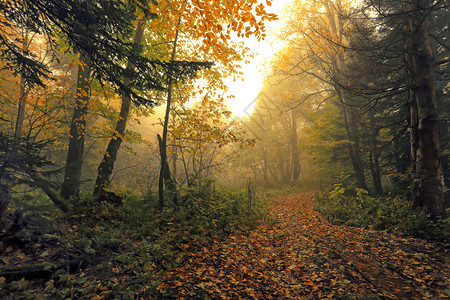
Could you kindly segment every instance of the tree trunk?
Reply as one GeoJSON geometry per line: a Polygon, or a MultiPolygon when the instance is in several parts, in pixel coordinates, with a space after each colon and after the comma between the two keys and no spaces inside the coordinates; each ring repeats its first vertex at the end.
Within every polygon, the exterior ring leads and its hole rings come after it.
{"type": "MultiPolygon", "coordinates": [[[[23,133],[23,126],[25,114],[25,110],[26,100],[28,92],[25,85],[25,79],[22,74],[20,77],[19,93],[18,106],[18,111],[15,128],[14,135],[14,139],[17,141],[22,137],[23,133]]],[[[22,50],[25,55],[28,51],[29,39],[29,31],[25,28],[23,31],[22,50]]]]}
{"type": "Polygon", "coordinates": [[[376,128],[369,128],[370,132],[369,133],[369,145],[370,149],[369,154],[369,160],[374,190],[375,195],[382,195],[381,173],[378,158],[381,152],[377,148],[377,138],[379,133],[379,129],[375,127],[374,120],[374,111],[369,113],[370,124],[376,128]]]}
{"type": "Polygon", "coordinates": [[[14,137],[16,141],[20,139],[22,137],[23,133],[23,127],[25,112],[26,96],[27,94],[25,86],[25,81],[23,77],[23,75],[20,80],[19,95],[18,112],[14,134],[14,137]]]}
{"type": "Polygon", "coordinates": [[[81,53],[80,60],[80,66],[78,67],[77,84],[75,99],[75,106],[71,123],[70,131],[69,144],[66,162],[64,179],[61,191],[61,195],[66,199],[73,197],[78,199],[81,180],[81,176],[84,148],[86,118],[88,109],[90,88],[90,77],[91,69],[87,56],[81,53]]]}
{"type": "MultiPolygon", "coordinates": [[[[442,169],[444,186],[446,187],[444,194],[444,209],[448,207],[450,207],[450,155],[448,154],[442,156],[442,169]]],[[[443,120],[440,126],[441,132],[441,145],[444,149],[449,147],[449,142],[450,144],[449,137],[449,130],[450,124],[443,120]]]]}
{"type": "Polygon", "coordinates": [[[291,123],[292,121],[291,130],[291,139],[290,144],[291,142],[292,168],[293,166],[292,183],[294,184],[298,181],[300,174],[300,165],[299,156],[298,141],[297,122],[297,118],[296,111],[295,109],[291,111],[291,123]]]}
{"type": "MultiPolygon", "coordinates": [[[[406,141],[404,142],[398,138],[394,139],[392,146],[393,147],[392,151],[394,159],[394,173],[401,174],[399,175],[404,175],[408,173],[411,165],[411,161],[410,154],[411,156],[410,146],[406,141]],[[409,149],[408,146],[409,145],[409,149]]],[[[391,179],[395,186],[401,189],[408,189],[407,186],[409,186],[409,182],[407,183],[399,176],[393,176],[391,179]]]]}
{"type": "Polygon", "coordinates": [[[442,173],[439,130],[433,60],[429,37],[429,8],[433,3],[427,0],[417,0],[413,2],[407,1],[403,2],[407,20],[406,24],[405,57],[410,86],[409,96],[411,128],[411,148],[412,208],[419,208],[434,216],[445,216],[443,191],[441,182],[442,173]]]}
{"type": "Polygon", "coordinates": [[[368,190],[365,179],[364,172],[364,168],[362,163],[361,156],[358,134],[354,122],[354,112],[351,111],[353,108],[349,106],[345,103],[343,99],[339,95],[343,115],[344,125],[347,135],[349,141],[348,150],[349,148],[349,153],[356,179],[356,187],[363,189],[368,190]]]}
{"type": "Polygon", "coordinates": [[[280,183],[283,184],[289,184],[290,182],[291,175],[290,173],[290,169],[289,158],[286,159],[283,154],[279,154],[278,156],[279,168],[281,176],[280,177],[280,183]]]}
{"type": "Polygon", "coordinates": [[[172,179],[176,185],[177,182],[177,162],[178,158],[177,147],[175,144],[173,147],[172,164],[172,179]]]}
{"type": "MultiPolygon", "coordinates": [[[[441,147],[442,152],[446,151],[447,153],[441,156],[442,168],[444,187],[444,209],[449,208],[450,206],[450,148],[450,101],[449,97],[441,95],[442,102],[438,100],[438,105],[442,114],[440,119],[441,147]]],[[[447,42],[449,37],[448,35],[449,33],[448,29],[450,28],[450,10],[446,9],[447,21],[446,25],[447,27],[447,42]]]]}
{"type": "MultiPolygon", "coordinates": [[[[158,205],[161,210],[164,206],[164,184],[174,193],[174,203],[177,199],[175,187],[170,177],[170,171],[169,166],[167,160],[167,139],[168,125],[171,107],[172,93],[172,79],[169,73],[168,80],[168,92],[167,96],[165,116],[164,120],[162,137],[158,134],[158,139],[160,151],[161,161],[159,181],[159,200],[158,205]]],[[[173,43],[173,47],[171,57],[171,61],[173,62],[175,58],[178,38],[178,29],[175,34],[175,38],[173,43]]]]}
{"type": "Polygon", "coordinates": [[[267,149],[263,146],[262,145],[261,152],[262,156],[263,172],[263,176],[265,184],[268,185],[269,183],[268,168],[269,170],[267,155],[267,149]]]}
{"type": "Polygon", "coordinates": [[[382,193],[381,175],[378,158],[378,154],[371,144],[371,148],[369,155],[369,160],[372,178],[374,187],[374,191],[375,195],[381,195],[382,193]]]}
{"type": "Polygon", "coordinates": [[[161,160],[161,165],[159,179],[159,200],[158,205],[161,210],[164,206],[164,186],[166,186],[170,192],[174,193],[173,198],[174,203],[177,204],[176,188],[173,181],[171,177],[169,165],[167,161],[167,156],[166,147],[164,147],[162,137],[158,134],[157,136],[159,145],[161,160]]]}
{"type": "Polygon", "coordinates": [[[0,182],[0,233],[4,228],[6,212],[7,211],[10,199],[10,193],[9,188],[7,184],[1,184],[0,182]]]}
{"type": "MultiPolygon", "coordinates": [[[[357,129],[355,125],[355,114],[354,109],[349,102],[341,86],[345,86],[342,81],[342,71],[344,63],[343,55],[338,48],[336,56],[331,58],[331,62],[334,70],[333,71],[336,82],[333,87],[336,92],[341,105],[344,124],[349,142],[348,148],[350,157],[355,174],[357,187],[363,189],[368,190],[367,187],[364,174],[364,170],[361,158],[359,140],[357,129]]],[[[342,41],[343,27],[342,20],[339,14],[342,13],[341,2],[336,0],[335,5],[328,0],[324,2],[329,20],[329,24],[328,24],[330,32],[334,34],[342,41]]]]}
{"type": "MultiPolygon", "coordinates": [[[[108,144],[104,157],[98,168],[98,172],[94,190],[94,196],[100,196],[104,189],[110,182],[110,177],[112,173],[119,149],[124,137],[131,104],[131,98],[127,95],[123,94],[121,108],[113,135],[108,144]]],[[[134,39],[134,44],[139,45],[142,40],[146,21],[145,16],[139,20],[134,39]]],[[[132,78],[124,78],[124,85],[127,86],[131,83],[132,78]]],[[[135,66],[130,62],[126,65],[127,70],[132,70],[135,66]]]]}

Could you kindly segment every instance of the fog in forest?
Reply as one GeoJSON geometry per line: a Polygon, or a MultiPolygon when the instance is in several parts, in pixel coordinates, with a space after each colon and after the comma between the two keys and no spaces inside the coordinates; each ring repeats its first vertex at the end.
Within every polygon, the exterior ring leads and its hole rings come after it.
{"type": "Polygon", "coordinates": [[[450,198],[450,88],[449,1],[439,0],[360,0],[218,0],[212,1],[148,0],[0,0],[0,299],[444,299],[450,296],[448,259],[450,198]]]}

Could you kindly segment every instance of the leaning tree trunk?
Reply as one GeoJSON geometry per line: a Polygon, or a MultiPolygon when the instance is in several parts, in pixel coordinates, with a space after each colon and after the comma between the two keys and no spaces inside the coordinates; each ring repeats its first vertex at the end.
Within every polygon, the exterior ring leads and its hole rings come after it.
{"type": "MultiPolygon", "coordinates": [[[[164,185],[174,194],[174,202],[177,203],[176,187],[172,180],[170,175],[170,171],[167,158],[167,138],[169,118],[171,109],[172,93],[172,80],[169,69],[168,80],[168,92],[167,96],[165,116],[164,120],[162,137],[158,134],[158,138],[161,160],[160,172],[159,179],[159,200],[158,205],[161,210],[164,206],[164,185]]],[[[176,51],[178,39],[178,30],[176,30],[171,57],[171,63],[175,60],[176,51]]]]}
{"type": "MultiPolygon", "coordinates": [[[[18,141],[22,137],[23,131],[23,127],[25,115],[26,98],[27,98],[28,91],[25,84],[25,79],[23,75],[21,75],[20,78],[19,90],[18,109],[16,122],[15,126],[14,137],[15,141],[18,141]]],[[[28,53],[29,34],[28,29],[23,29],[25,30],[22,43],[22,49],[23,53],[28,53]]]]}
{"type": "MultiPolygon", "coordinates": [[[[104,188],[110,183],[110,177],[112,173],[119,149],[124,137],[131,104],[131,97],[123,93],[121,108],[113,135],[109,142],[103,159],[98,168],[98,172],[94,189],[94,195],[99,196],[104,192],[104,188]]],[[[134,39],[134,44],[139,45],[142,41],[146,20],[144,16],[139,22],[136,31],[134,39]]],[[[135,66],[129,61],[127,65],[127,70],[132,70],[135,66]]],[[[131,78],[125,78],[124,85],[127,86],[131,83],[131,78]]]]}
{"type": "Polygon", "coordinates": [[[77,83],[75,98],[75,105],[70,130],[69,144],[65,168],[65,173],[61,191],[61,195],[66,199],[73,197],[78,199],[81,180],[81,175],[84,149],[86,118],[87,114],[89,101],[90,79],[91,68],[89,64],[87,56],[85,54],[81,54],[80,59],[80,64],[78,68],[77,83]]]}
{"type": "Polygon", "coordinates": [[[403,1],[406,19],[405,30],[405,56],[409,86],[410,123],[411,147],[412,207],[421,209],[434,216],[445,216],[442,182],[442,173],[438,119],[433,60],[429,37],[429,9],[434,4],[430,0],[403,1]]]}

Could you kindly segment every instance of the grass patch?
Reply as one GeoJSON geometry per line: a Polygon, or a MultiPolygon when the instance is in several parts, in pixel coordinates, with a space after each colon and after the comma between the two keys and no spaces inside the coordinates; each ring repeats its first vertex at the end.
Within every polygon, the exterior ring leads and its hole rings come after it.
{"type": "Polygon", "coordinates": [[[268,198],[279,195],[284,195],[296,193],[302,190],[304,190],[304,188],[299,186],[293,185],[282,185],[282,186],[271,188],[268,189],[264,191],[265,194],[268,198]]]}

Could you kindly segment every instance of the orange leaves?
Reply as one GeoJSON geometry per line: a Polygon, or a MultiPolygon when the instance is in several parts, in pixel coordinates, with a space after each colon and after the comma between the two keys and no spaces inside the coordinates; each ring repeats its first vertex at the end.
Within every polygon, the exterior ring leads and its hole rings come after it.
{"type": "Polygon", "coordinates": [[[172,116],[172,122],[170,125],[170,130],[173,137],[171,143],[177,145],[182,155],[186,154],[193,159],[201,155],[215,153],[217,147],[220,148],[231,143],[241,141],[235,136],[234,121],[230,120],[231,113],[225,105],[222,97],[215,97],[203,96],[201,101],[192,104],[190,108],[180,107],[175,107],[172,116]]]}
{"type": "MultiPolygon", "coordinates": [[[[231,31],[234,31],[238,36],[247,37],[254,35],[260,39],[264,33],[264,22],[277,19],[275,15],[267,13],[263,3],[257,4],[256,0],[248,1],[240,0],[192,1],[166,0],[160,2],[150,9],[160,17],[153,20],[151,26],[160,34],[169,38],[173,36],[173,32],[177,29],[184,33],[185,40],[195,39],[194,45],[199,42],[203,44],[200,48],[194,46],[192,49],[183,49],[198,55],[198,50],[220,62],[226,64],[230,62],[230,52],[224,49],[235,50],[231,42],[231,31]],[[229,29],[224,33],[224,28],[229,29]],[[175,27],[174,24],[180,24],[175,27]]],[[[267,5],[272,4],[268,0],[267,5]]],[[[232,59],[238,59],[237,55],[232,59]]]]}
{"type": "Polygon", "coordinates": [[[438,295],[445,295],[445,277],[450,272],[439,259],[430,257],[431,253],[439,253],[438,249],[431,251],[428,243],[414,239],[401,238],[384,233],[330,224],[315,211],[311,200],[313,192],[283,196],[273,198],[270,207],[271,216],[277,221],[272,225],[261,224],[254,231],[242,232],[221,240],[217,237],[209,246],[190,253],[190,257],[179,266],[171,270],[171,274],[178,274],[179,279],[172,281],[167,277],[161,285],[167,288],[171,287],[174,294],[181,295],[206,295],[211,298],[301,299],[340,298],[347,294],[371,294],[394,299],[419,298],[432,298],[438,295]],[[413,254],[411,246],[417,251],[427,251],[413,254]]]}

